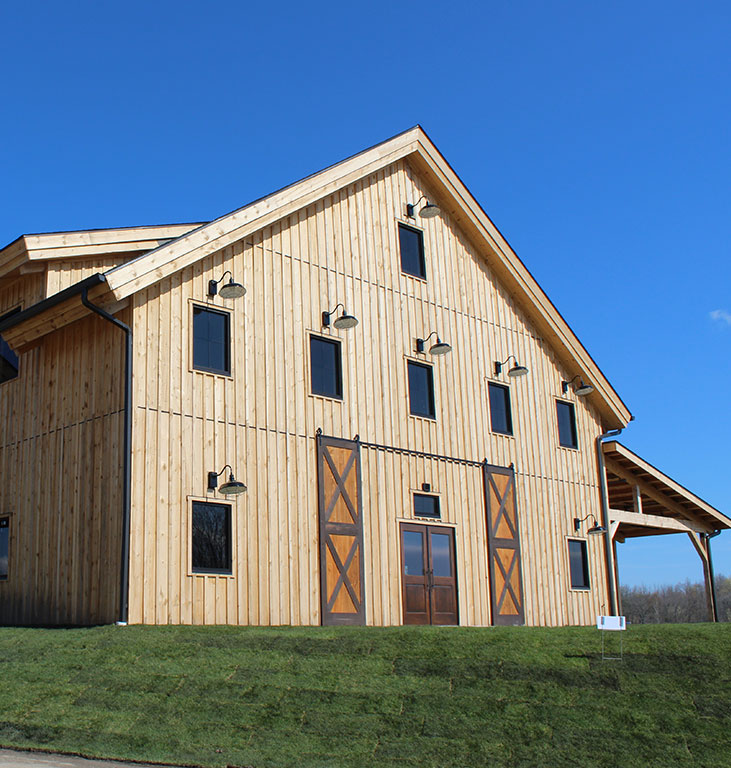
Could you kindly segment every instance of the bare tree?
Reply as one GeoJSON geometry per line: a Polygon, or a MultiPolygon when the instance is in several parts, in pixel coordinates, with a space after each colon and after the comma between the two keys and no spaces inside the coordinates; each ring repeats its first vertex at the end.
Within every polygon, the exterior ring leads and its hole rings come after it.
{"type": "MultiPolygon", "coordinates": [[[[638,624],[643,623],[686,623],[707,621],[707,611],[704,585],[687,581],[676,585],[659,587],[652,589],[645,587],[621,587],[622,610],[629,622],[638,624]]],[[[715,580],[718,617],[720,621],[731,621],[731,577],[717,576],[715,580]]]]}

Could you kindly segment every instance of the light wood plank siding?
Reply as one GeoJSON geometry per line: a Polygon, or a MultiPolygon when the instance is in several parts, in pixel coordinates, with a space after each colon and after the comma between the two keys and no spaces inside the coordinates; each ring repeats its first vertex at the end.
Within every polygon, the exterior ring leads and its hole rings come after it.
{"type": "MultiPolygon", "coordinates": [[[[377,443],[503,465],[515,463],[527,624],[588,624],[607,602],[602,542],[589,539],[592,591],[570,590],[566,539],[573,535],[573,517],[600,513],[594,440],[602,428],[591,399],[566,398],[575,402],[580,450],[559,448],[554,401],[575,371],[562,370],[553,352],[494,277],[490,266],[449,216],[406,222],[424,229],[427,266],[426,282],[400,273],[397,222],[403,220],[405,205],[430,192],[408,166],[401,161],[203,259],[134,296],[134,436],[130,621],[156,623],[316,624],[320,622],[315,432],[377,443]],[[189,571],[191,498],[225,500],[206,491],[206,475],[229,462],[249,493],[232,499],[234,576],[193,575],[189,571]],[[218,376],[191,371],[192,302],[231,311],[232,376],[218,376]],[[309,333],[342,340],[344,400],[340,401],[309,395],[309,333]],[[512,381],[503,373],[499,381],[510,386],[515,437],[491,434],[486,384],[493,378],[493,362],[512,354],[531,369],[528,376],[512,381]],[[435,421],[409,416],[406,359],[433,363],[437,417],[435,421]],[[243,299],[207,301],[207,280],[220,278],[226,268],[248,289],[243,299]],[[350,331],[322,330],[320,316],[341,301],[361,322],[350,331]],[[435,330],[455,348],[449,356],[435,359],[414,353],[415,340],[435,330]]],[[[478,467],[363,449],[367,623],[401,623],[398,520],[411,518],[411,492],[427,481],[441,495],[444,522],[455,526],[460,618],[462,624],[489,625],[490,615],[482,476],[478,467]]]]}

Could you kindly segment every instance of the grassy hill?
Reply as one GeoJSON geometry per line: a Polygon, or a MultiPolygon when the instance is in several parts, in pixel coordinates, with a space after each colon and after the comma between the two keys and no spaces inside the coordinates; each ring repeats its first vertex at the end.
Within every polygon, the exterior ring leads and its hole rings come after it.
{"type": "MultiPolygon", "coordinates": [[[[93,756],[207,766],[375,768],[385,767],[550,766],[658,766],[731,767],[731,625],[632,626],[624,635],[624,661],[601,661],[599,632],[592,628],[539,629],[535,628],[278,628],[110,627],[59,630],[0,628],[0,745],[73,752],[93,756]]],[[[618,633],[611,633],[607,641],[618,642],[618,633]]]]}

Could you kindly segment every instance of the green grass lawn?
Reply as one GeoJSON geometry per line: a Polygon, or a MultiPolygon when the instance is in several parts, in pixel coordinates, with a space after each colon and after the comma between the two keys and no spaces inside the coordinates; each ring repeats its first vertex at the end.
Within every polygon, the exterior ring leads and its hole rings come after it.
{"type": "MultiPolygon", "coordinates": [[[[208,766],[377,768],[383,766],[456,767],[479,766],[610,766],[614,768],[637,766],[731,766],[731,625],[632,626],[624,634],[624,661],[601,661],[599,632],[592,628],[360,628],[106,627],[79,629],[0,628],[0,745],[78,753],[91,756],[208,766]]],[[[616,645],[619,633],[609,633],[608,640],[616,645]]]]}

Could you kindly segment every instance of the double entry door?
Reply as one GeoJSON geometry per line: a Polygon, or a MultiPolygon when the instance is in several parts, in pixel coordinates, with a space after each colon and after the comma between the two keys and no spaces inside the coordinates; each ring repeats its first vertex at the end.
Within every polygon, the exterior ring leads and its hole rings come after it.
{"type": "Polygon", "coordinates": [[[406,523],[400,525],[401,539],[403,605],[403,624],[429,624],[458,625],[457,589],[453,530],[445,527],[406,523]]]}

